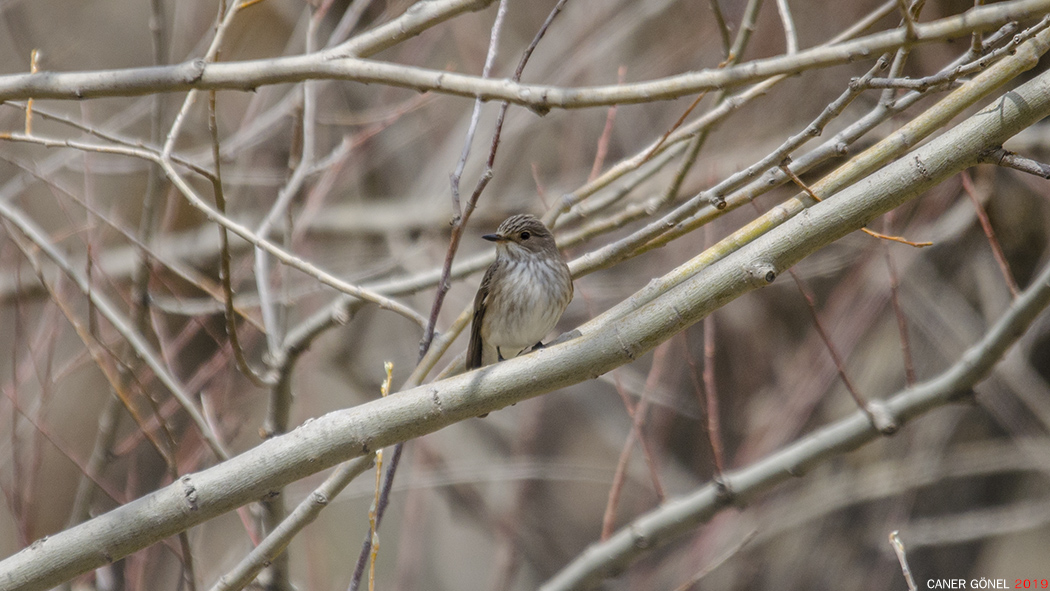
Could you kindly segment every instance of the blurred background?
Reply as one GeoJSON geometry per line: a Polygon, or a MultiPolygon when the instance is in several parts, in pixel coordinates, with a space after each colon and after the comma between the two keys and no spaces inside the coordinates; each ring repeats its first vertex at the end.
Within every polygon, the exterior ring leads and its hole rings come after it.
{"type": "MultiPolygon", "coordinates": [[[[604,376],[408,442],[380,537],[378,589],[533,589],[609,530],[708,482],[716,472],[705,393],[717,397],[724,469],[743,467],[855,409],[800,288],[786,274],[768,288],[745,295],[637,361],[604,376]],[[631,437],[631,411],[642,407],[644,447],[631,437]],[[705,330],[714,352],[704,359],[705,330]]],[[[713,567],[693,589],[881,589],[906,587],[887,535],[898,529],[919,587],[936,578],[1050,579],[1045,560],[1050,550],[1050,323],[1044,315],[970,398],[930,413],[895,435],[827,463],[746,506],[729,509],[606,583],[607,589],[676,589],[713,567]]],[[[0,242],[0,556],[170,483],[174,477],[218,462],[191,421],[77,286],[45,260],[42,284],[17,243],[25,238],[4,220],[0,242]],[[119,404],[102,368],[122,378],[132,402],[119,404]]],[[[869,227],[933,246],[920,249],[855,233],[801,262],[796,269],[854,387],[869,399],[887,396],[952,364],[1011,303],[1010,277],[1022,290],[1048,261],[1048,181],[985,165],[948,181],[869,227]]],[[[143,159],[0,140],[0,199],[34,222],[75,268],[121,309],[198,402],[226,447],[234,454],[259,444],[271,397],[237,371],[225,327],[219,281],[220,233],[143,159]],[[153,194],[148,273],[140,265],[143,205],[153,194]]],[[[452,215],[449,180],[463,149],[473,100],[375,85],[317,80],[313,150],[320,164],[307,176],[271,237],[300,257],[351,283],[369,285],[432,273],[445,259],[452,215]]],[[[481,237],[512,212],[543,213],[603,171],[640,152],[672,128],[696,97],[538,114],[510,107],[490,182],[465,230],[457,261],[492,249],[481,237]]],[[[524,71],[523,81],[562,87],[648,80],[718,66],[726,57],[710,2],[698,0],[568,0],[524,71]]],[[[39,70],[68,71],[126,68],[198,59],[212,38],[218,6],[209,2],[107,2],[0,1],[0,74],[27,72],[35,49],[39,70]]],[[[626,176],[597,195],[630,190],[606,211],[556,227],[559,238],[669,193],[670,203],[567,247],[570,260],[623,237],[709,186],[752,164],[805,127],[872,61],[803,72],[742,105],[711,131],[677,189],[681,155],[637,182],[626,176]]],[[[227,215],[255,228],[291,179],[303,156],[303,85],[284,84],[215,96],[227,215]]],[[[422,329],[401,316],[366,305],[316,338],[294,367],[289,430],[311,417],[378,398],[386,361],[392,361],[395,391],[415,366],[422,329]]],[[[221,61],[269,58],[332,45],[405,13],[407,0],[336,0],[320,6],[297,0],[264,0],[241,10],[222,43],[221,61]]],[[[367,474],[352,484],[289,546],[289,580],[299,590],[345,589],[367,530],[374,483],[367,474]]],[[[159,126],[152,124],[155,96],[36,102],[32,131],[39,136],[105,144],[102,133],[157,147],[183,104],[182,93],[157,96],[159,126]]],[[[757,216],[747,204],[668,244],[576,280],[576,296],[558,327],[567,331],[604,311],[757,216]]],[[[483,69],[496,3],[482,11],[464,13],[372,57],[376,60],[477,75],[483,69]]],[[[262,510],[251,506],[189,530],[197,585],[211,585],[251,549],[262,510]]],[[[74,588],[181,589],[182,547],[174,538],[73,582],[74,588]]],[[[880,7],[874,0],[790,2],[801,49],[824,43],[880,7]]],[[[267,364],[251,247],[230,239],[241,345],[254,368],[267,364]]],[[[285,335],[339,296],[306,274],[280,267],[271,275],[285,335]]],[[[492,76],[507,77],[556,2],[509,2],[492,76]]],[[[205,94],[190,108],[173,153],[191,164],[213,168],[205,94]]],[[[780,55],[786,42],[775,2],[762,4],[743,61],[780,55]]],[[[931,76],[970,47],[968,38],[914,48],[903,74],[931,76]]],[[[465,200],[484,167],[498,104],[485,104],[462,183],[465,200]]],[[[436,324],[440,333],[471,303],[481,273],[454,280],[436,324]]],[[[864,92],[795,158],[876,107],[881,91],[864,92]]],[[[944,95],[933,93],[851,145],[851,154],[873,144],[944,95]]],[[[1050,130],[1038,124],[1007,146],[1035,159],[1050,159],[1050,130]]],[[[427,317],[436,292],[433,281],[396,298],[427,317]]],[[[923,8],[922,22],[966,11],[973,2],[942,1],[923,8]]],[[[282,499],[291,508],[323,480],[323,472],[286,488],[282,499]]],[[[2,131],[24,131],[24,105],[0,105],[2,131]]],[[[747,2],[718,1],[732,35],[738,32],[747,2]]],[[[761,212],[798,192],[784,185],[754,200],[761,212]]],[[[897,27],[901,15],[892,11],[874,21],[871,31],[897,27]]],[[[212,186],[199,175],[186,176],[210,204],[212,186]]],[[[714,92],[700,103],[688,122],[716,104],[714,92]]],[[[815,181],[842,158],[802,176],[815,181]]],[[[463,335],[438,367],[467,346],[463,335]]]]}

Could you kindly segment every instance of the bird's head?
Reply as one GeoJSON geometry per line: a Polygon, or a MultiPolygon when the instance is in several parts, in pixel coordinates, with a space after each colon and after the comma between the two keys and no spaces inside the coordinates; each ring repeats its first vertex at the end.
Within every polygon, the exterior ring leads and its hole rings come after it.
{"type": "Polygon", "coordinates": [[[557,249],[553,235],[539,219],[529,214],[519,214],[507,218],[497,229],[496,233],[484,235],[483,238],[496,243],[499,251],[518,257],[543,254],[552,252],[557,256],[557,249]]]}

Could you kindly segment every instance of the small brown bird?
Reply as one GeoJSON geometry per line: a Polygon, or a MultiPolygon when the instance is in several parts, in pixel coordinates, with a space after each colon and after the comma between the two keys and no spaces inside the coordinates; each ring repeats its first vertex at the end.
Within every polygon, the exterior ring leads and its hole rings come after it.
{"type": "Polygon", "coordinates": [[[552,330],[573,297],[573,286],[570,271],[556,245],[552,234],[542,222],[532,215],[522,214],[508,217],[498,228],[495,234],[483,235],[484,239],[497,243],[496,259],[487,270],[475,298],[472,324],[466,363],[467,370],[515,357],[529,347],[542,345],[542,339],[552,330]]]}

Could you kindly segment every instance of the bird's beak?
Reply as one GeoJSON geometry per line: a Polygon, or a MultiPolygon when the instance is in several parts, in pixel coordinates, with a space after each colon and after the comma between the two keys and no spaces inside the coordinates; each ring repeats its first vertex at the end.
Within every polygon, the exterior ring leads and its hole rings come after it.
{"type": "Polygon", "coordinates": [[[488,234],[481,237],[487,241],[496,242],[504,242],[508,239],[499,234],[488,234]]]}

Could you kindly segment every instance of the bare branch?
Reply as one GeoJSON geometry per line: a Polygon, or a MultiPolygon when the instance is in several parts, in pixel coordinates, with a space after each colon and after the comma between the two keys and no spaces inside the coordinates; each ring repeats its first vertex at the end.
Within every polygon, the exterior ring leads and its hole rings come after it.
{"type": "Polygon", "coordinates": [[[210,591],[236,591],[244,588],[278,555],[283,552],[292,539],[307,525],[313,522],[321,512],[353,479],[373,466],[375,455],[366,455],[339,466],[322,484],[311,493],[259,544],[232,570],[223,576],[211,587],[210,591]]]}
{"type": "Polygon", "coordinates": [[[1050,179],[1050,165],[1027,158],[1007,151],[1000,148],[982,159],[982,161],[1017,170],[1038,176],[1045,179],[1050,179]]]}
{"type": "Polygon", "coordinates": [[[785,53],[789,55],[797,53],[798,49],[798,40],[793,18],[786,0],[776,0],[778,12],[781,19],[786,41],[786,46],[785,53]]]}
{"type": "Polygon", "coordinates": [[[75,73],[43,73],[0,76],[0,101],[34,98],[79,99],[191,90],[252,90],[265,85],[298,82],[309,79],[337,79],[394,86],[488,100],[501,100],[528,107],[542,114],[552,109],[572,109],[619,104],[631,104],[698,94],[703,91],[757,82],[770,77],[851,62],[911,44],[930,43],[978,31],[995,29],[1008,22],[1028,18],[1050,10],[1050,0],[1015,0],[972,9],[966,13],[923,24],[916,24],[913,38],[904,27],[847,42],[801,51],[793,55],[762,59],[725,69],[688,73],[643,83],[583,88],[564,88],[516,83],[339,56],[330,50],[307,55],[253,61],[209,63],[197,61],[166,67],[75,73]]]}

